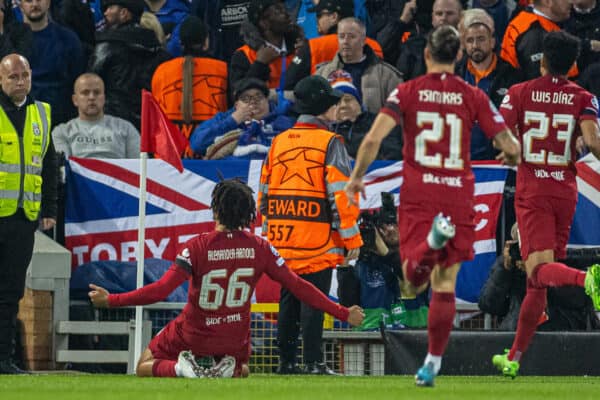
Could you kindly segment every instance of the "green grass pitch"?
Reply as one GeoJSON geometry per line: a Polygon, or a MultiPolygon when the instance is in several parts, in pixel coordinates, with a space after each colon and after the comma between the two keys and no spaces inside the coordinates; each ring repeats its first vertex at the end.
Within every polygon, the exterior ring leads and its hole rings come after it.
{"type": "Polygon", "coordinates": [[[416,400],[421,399],[451,400],[492,399],[512,400],[531,399],[562,399],[575,400],[598,399],[600,394],[600,377],[519,377],[513,381],[500,377],[439,376],[435,388],[418,388],[414,386],[413,378],[408,376],[365,377],[314,377],[296,376],[286,377],[271,375],[252,375],[247,379],[226,379],[140,378],[122,375],[52,375],[0,376],[0,399],[30,400],[122,400],[148,400],[152,399],[185,400],[195,399],[212,400],[224,399],[247,400],[283,400],[306,399],[312,400],[331,399],[339,400],[406,399],[416,400]]]}

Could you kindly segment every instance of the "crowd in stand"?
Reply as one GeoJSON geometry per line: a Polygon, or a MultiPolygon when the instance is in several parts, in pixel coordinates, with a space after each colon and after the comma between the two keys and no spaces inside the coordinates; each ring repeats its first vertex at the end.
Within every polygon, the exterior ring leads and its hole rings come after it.
{"type": "MultiPolygon", "coordinates": [[[[0,57],[17,51],[29,60],[33,71],[33,97],[51,104],[55,140],[62,142],[57,149],[67,155],[85,156],[124,157],[122,152],[93,151],[93,144],[120,143],[132,130],[121,118],[140,130],[140,89],[150,90],[168,116],[191,142],[183,157],[211,159],[230,157],[263,158],[273,136],[289,127],[297,116],[293,113],[294,85],[306,75],[319,74],[346,91],[333,129],[344,137],[351,157],[394,86],[425,73],[423,51],[427,34],[435,27],[449,25],[459,28],[463,45],[462,60],[458,63],[456,74],[485,91],[497,107],[510,85],[538,76],[543,33],[563,28],[581,38],[581,54],[570,76],[598,96],[598,75],[600,71],[600,3],[595,0],[536,0],[529,4],[526,0],[443,0],[427,1],[353,0],[259,0],[246,1],[170,0],[116,0],[94,1],[64,0],[23,0],[19,2],[3,1],[0,16],[0,57]],[[97,74],[103,84],[104,119],[117,117],[109,130],[86,130],[81,111],[85,101],[73,83],[84,72],[97,74]],[[69,135],[65,137],[65,123],[70,123],[69,135]],[[90,148],[74,151],[84,142],[90,148]]],[[[496,152],[477,126],[473,127],[472,159],[493,159],[496,152]]],[[[379,159],[402,159],[400,139],[385,144],[379,159]]]]}

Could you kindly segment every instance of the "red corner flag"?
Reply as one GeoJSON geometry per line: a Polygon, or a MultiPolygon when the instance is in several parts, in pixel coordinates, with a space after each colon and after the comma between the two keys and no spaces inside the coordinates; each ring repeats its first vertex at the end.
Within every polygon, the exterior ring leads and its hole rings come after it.
{"type": "Polygon", "coordinates": [[[179,172],[183,172],[183,166],[181,156],[188,144],[187,139],[171,121],[166,116],[150,92],[142,89],[141,132],[140,152],[146,152],[153,153],[161,159],[167,162],[179,170],[179,172]]]}

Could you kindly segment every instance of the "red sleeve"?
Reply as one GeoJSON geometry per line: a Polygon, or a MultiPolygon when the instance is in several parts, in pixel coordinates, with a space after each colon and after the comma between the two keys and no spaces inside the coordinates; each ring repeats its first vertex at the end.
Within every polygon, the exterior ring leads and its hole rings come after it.
{"type": "Polygon", "coordinates": [[[186,271],[173,263],[170,268],[166,272],[159,280],[136,290],[120,294],[110,294],[108,298],[109,306],[114,307],[145,305],[154,303],[163,300],[174,290],[188,279],[189,275],[186,271]]]}
{"type": "Polygon", "coordinates": [[[267,263],[267,267],[265,271],[269,277],[278,282],[302,302],[307,304],[312,307],[323,311],[342,321],[347,321],[349,313],[348,309],[332,301],[313,285],[309,282],[301,278],[289,269],[282,258],[273,247],[267,244],[271,248],[264,253],[269,253],[265,258],[265,262],[267,263]]]}
{"type": "Polygon", "coordinates": [[[504,119],[487,95],[480,88],[475,88],[475,96],[476,106],[478,110],[477,115],[477,120],[481,129],[488,138],[492,138],[501,132],[507,129],[507,127],[504,119]]]}
{"type": "Polygon", "coordinates": [[[584,92],[583,97],[583,104],[582,111],[579,117],[579,121],[588,120],[596,121],[599,115],[599,110],[598,99],[592,94],[588,92],[584,92]]]}

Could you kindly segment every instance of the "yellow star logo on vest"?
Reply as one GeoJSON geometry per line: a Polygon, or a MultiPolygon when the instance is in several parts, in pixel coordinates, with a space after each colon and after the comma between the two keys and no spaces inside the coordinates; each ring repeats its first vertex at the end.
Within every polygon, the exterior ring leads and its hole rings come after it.
{"type": "MultiPolygon", "coordinates": [[[[295,149],[282,154],[278,159],[278,164],[282,164],[285,169],[281,179],[281,184],[282,184],[296,177],[302,180],[311,186],[314,186],[313,177],[310,170],[321,168],[323,168],[323,164],[310,158],[310,152],[319,151],[311,148],[301,148],[299,149],[295,149]]],[[[322,174],[317,174],[318,176],[322,174]]]]}

